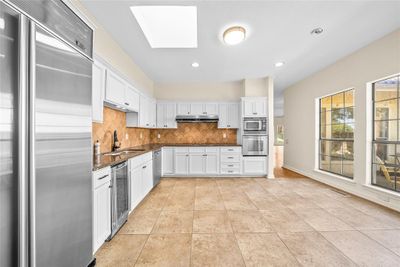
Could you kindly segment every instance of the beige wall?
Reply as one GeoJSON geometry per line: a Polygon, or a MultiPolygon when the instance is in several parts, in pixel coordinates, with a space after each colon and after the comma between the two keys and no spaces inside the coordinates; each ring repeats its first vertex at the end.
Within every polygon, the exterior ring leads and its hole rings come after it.
{"type": "Polygon", "coordinates": [[[131,58],[116,42],[107,31],[103,28],[83,5],[79,0],[68,0],[66,4],[71,4],[80,14],[84,16],[95,26],[94,41],[94,49],[95,55],[99,56],[113,67],[117,71],[123,75],[138,89],[149,95],[153,95],[153,89],[154,85],[152,80],[141,70],[139,66],[134,63],[131,58]]]}
{"type": "Polygon", "coordinates": [[[192,101],[239,101],[241,96],[243,96],[243,89],[242,82],[238,81],[239,82],[222,82],[208,83],[204,82],[182,83],[156,83],[154,87],[154,95],[157,99],[164,100],[192,101]]]}
{"type": "Polygon", "coordinates": [[[371,97],[367,83],[400,72],[400,29],[343,58],[330,66],[301,81],[286,89],[284,93],[285,135],[285,155],[284,163],[286,167],[323,182],[361,196],[398,210],[400,210],[400,197],[365,185],[370,182],[370,163],[371,153],[368,147],[371,145],[370,138],[371,130],[366,128],[371,126],[371,97]],[[317,142],[316,99],[326,95],[334,93],[348,88],[355,88],[355,137],[354,148],[354,181],[349,181],[321,173],[315,170],[317,142]]]}
{"type": "Polygon", "coordinates": [[[266,81],[267,78],[256,78],[254,79],[245,79],[243,82],[244,92],[244,96],[249,96],[247,97],[255,96],[253,97],[260,96],[266,96],[268,95],[268,91],[266,81]]]}

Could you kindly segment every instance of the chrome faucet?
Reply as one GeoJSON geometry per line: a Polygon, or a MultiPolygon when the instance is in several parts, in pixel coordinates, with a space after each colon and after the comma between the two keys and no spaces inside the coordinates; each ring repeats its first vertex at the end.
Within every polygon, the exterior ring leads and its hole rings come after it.
{"type": "Polygon", "coordinates": [[[113,138],[112,151],[115,151],[119,149],[121,145],[121,142],[118,141],[117,132],[118,131],[114,130],[113,138]]]}

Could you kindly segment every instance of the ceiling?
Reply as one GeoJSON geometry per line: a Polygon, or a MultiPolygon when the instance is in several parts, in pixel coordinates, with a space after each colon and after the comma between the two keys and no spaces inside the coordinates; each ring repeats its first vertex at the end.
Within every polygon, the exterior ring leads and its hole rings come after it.
{"type": "Polygon", "coordinates": [[[139,1],[121,0],[117,1],[107,0],[81,0],[84,5],[132,58],[154,82],[200,82],[237,81],[247,78],[271,76],[275,79],[276,110],[280,114],[283,106],[282,93],[285,88],[375,40],[400,27],[400,1],[206,1],[139,1]],[[196,5],[198,12],[198,48],[176,48],[156,49],[151,48],[129,8],[134,5],[196,5]],[[220,37],[225,28],[237,24],[244,25],[249,32],[246,41],[236,46],[227,46],[221,42],[220,37]],[[310,35],[311,30],[321,26],[325,31],[320,35],[310,35]],[[287,64],[280,68],[273,66],[276,61],[283,61],[287,64]],[[190,66],[196,60],[201,66],[195,69],[190,66]]]}

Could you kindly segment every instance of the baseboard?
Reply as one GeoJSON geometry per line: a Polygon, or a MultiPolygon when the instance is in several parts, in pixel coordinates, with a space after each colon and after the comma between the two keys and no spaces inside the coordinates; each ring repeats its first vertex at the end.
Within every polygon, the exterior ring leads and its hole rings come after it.
{"type": "MultiPolygon", "coordinates": [[[[393,210],[400,212],[400,207],[397,206],[390,202],[384,201],[380,199],[378,198],[380,197],[371,197],[371,196],[359,191],[360,190],[352,190],[346,187],[343,187],[333,183],[331,183],[325,179],[321,178],[317,173],[304,171],[293,167],[292,166],[284,165],[283,167],[291,171],[297,172],[298,173],[309,178],[317,181],[332,187],[346,192],[364,199],[375,203],[393,210]]],[[[357,185],[355,182],[354,184],[355,188],[357,185]]]]}

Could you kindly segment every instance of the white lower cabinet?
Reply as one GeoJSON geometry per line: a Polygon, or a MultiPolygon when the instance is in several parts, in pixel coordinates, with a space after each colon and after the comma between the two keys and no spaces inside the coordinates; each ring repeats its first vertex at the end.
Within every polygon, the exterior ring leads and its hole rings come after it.
{"type": "MultiPolygon", "coordinates": [[[[174,170],[168,170],[168,174],[164,169],[164,164],[163,167],[163,174],[168,175],[180,175],[187,176],[200,175],[198,176],[207,175],[215,175],[219,174],[219,147],[176,147],[174,152],[174,170]]],[[[170,162],[170,160],[164,157],[172,156],[172,152],[168,153],[166,151],[163,155],[163,162],[170,162]]]]}
{"type": "Polygon", "coordinates": [[[110,189],[111,181],[111,172],[109,167],[102,169],[97,171],[93,173],[93,183],[94,187],[93,192],[93,254],[96,252],[109,236],[111,233],[111,187],[110,189]]]}
{"type": "Polygon", "coordinates": [[[258,157],[254,156],[256,157],[243,157],[243,174],[246,175],[263,175],[267,174],[267,157],[258,157]]]}
{"type": "Polygon", "coordinates": [[[179,148],[178,147],[175,151],[175,174],[178,175],[187,175],[188,173],[188,160],[189,156],[188,152],[185,152],[183,151],[179,148]]]}
{"type": "Polygon", "coordinates": [[[219,154],[218,152],[216,153],[206,153],[205,162],[205,174],[218,174],[219,172],[219,154]]]}
{"type": "Polygon", "coordinates": [[[190,153],[189,156],[189,173],[192,174],[197,174],[199,175],[204,174],[204,158],[205,156],[201,153],[196,152],[194,153],[190,153]]]}
{"type": "Polygon", "coordinates": [[[130,210],[132,211],[143,199],[150,191],[153,187],[153,180],[152,157],[152,153],[151,152],[129,159],[130,177],[130,210]]]}
{"type": "Polygon", "coordinates": [[[162,150],[162,175],[173,175],[175,172],[175,168],[174,164],[175,160],[175,152],[174,148],[170,147],[163,147],[162,150]]]}

